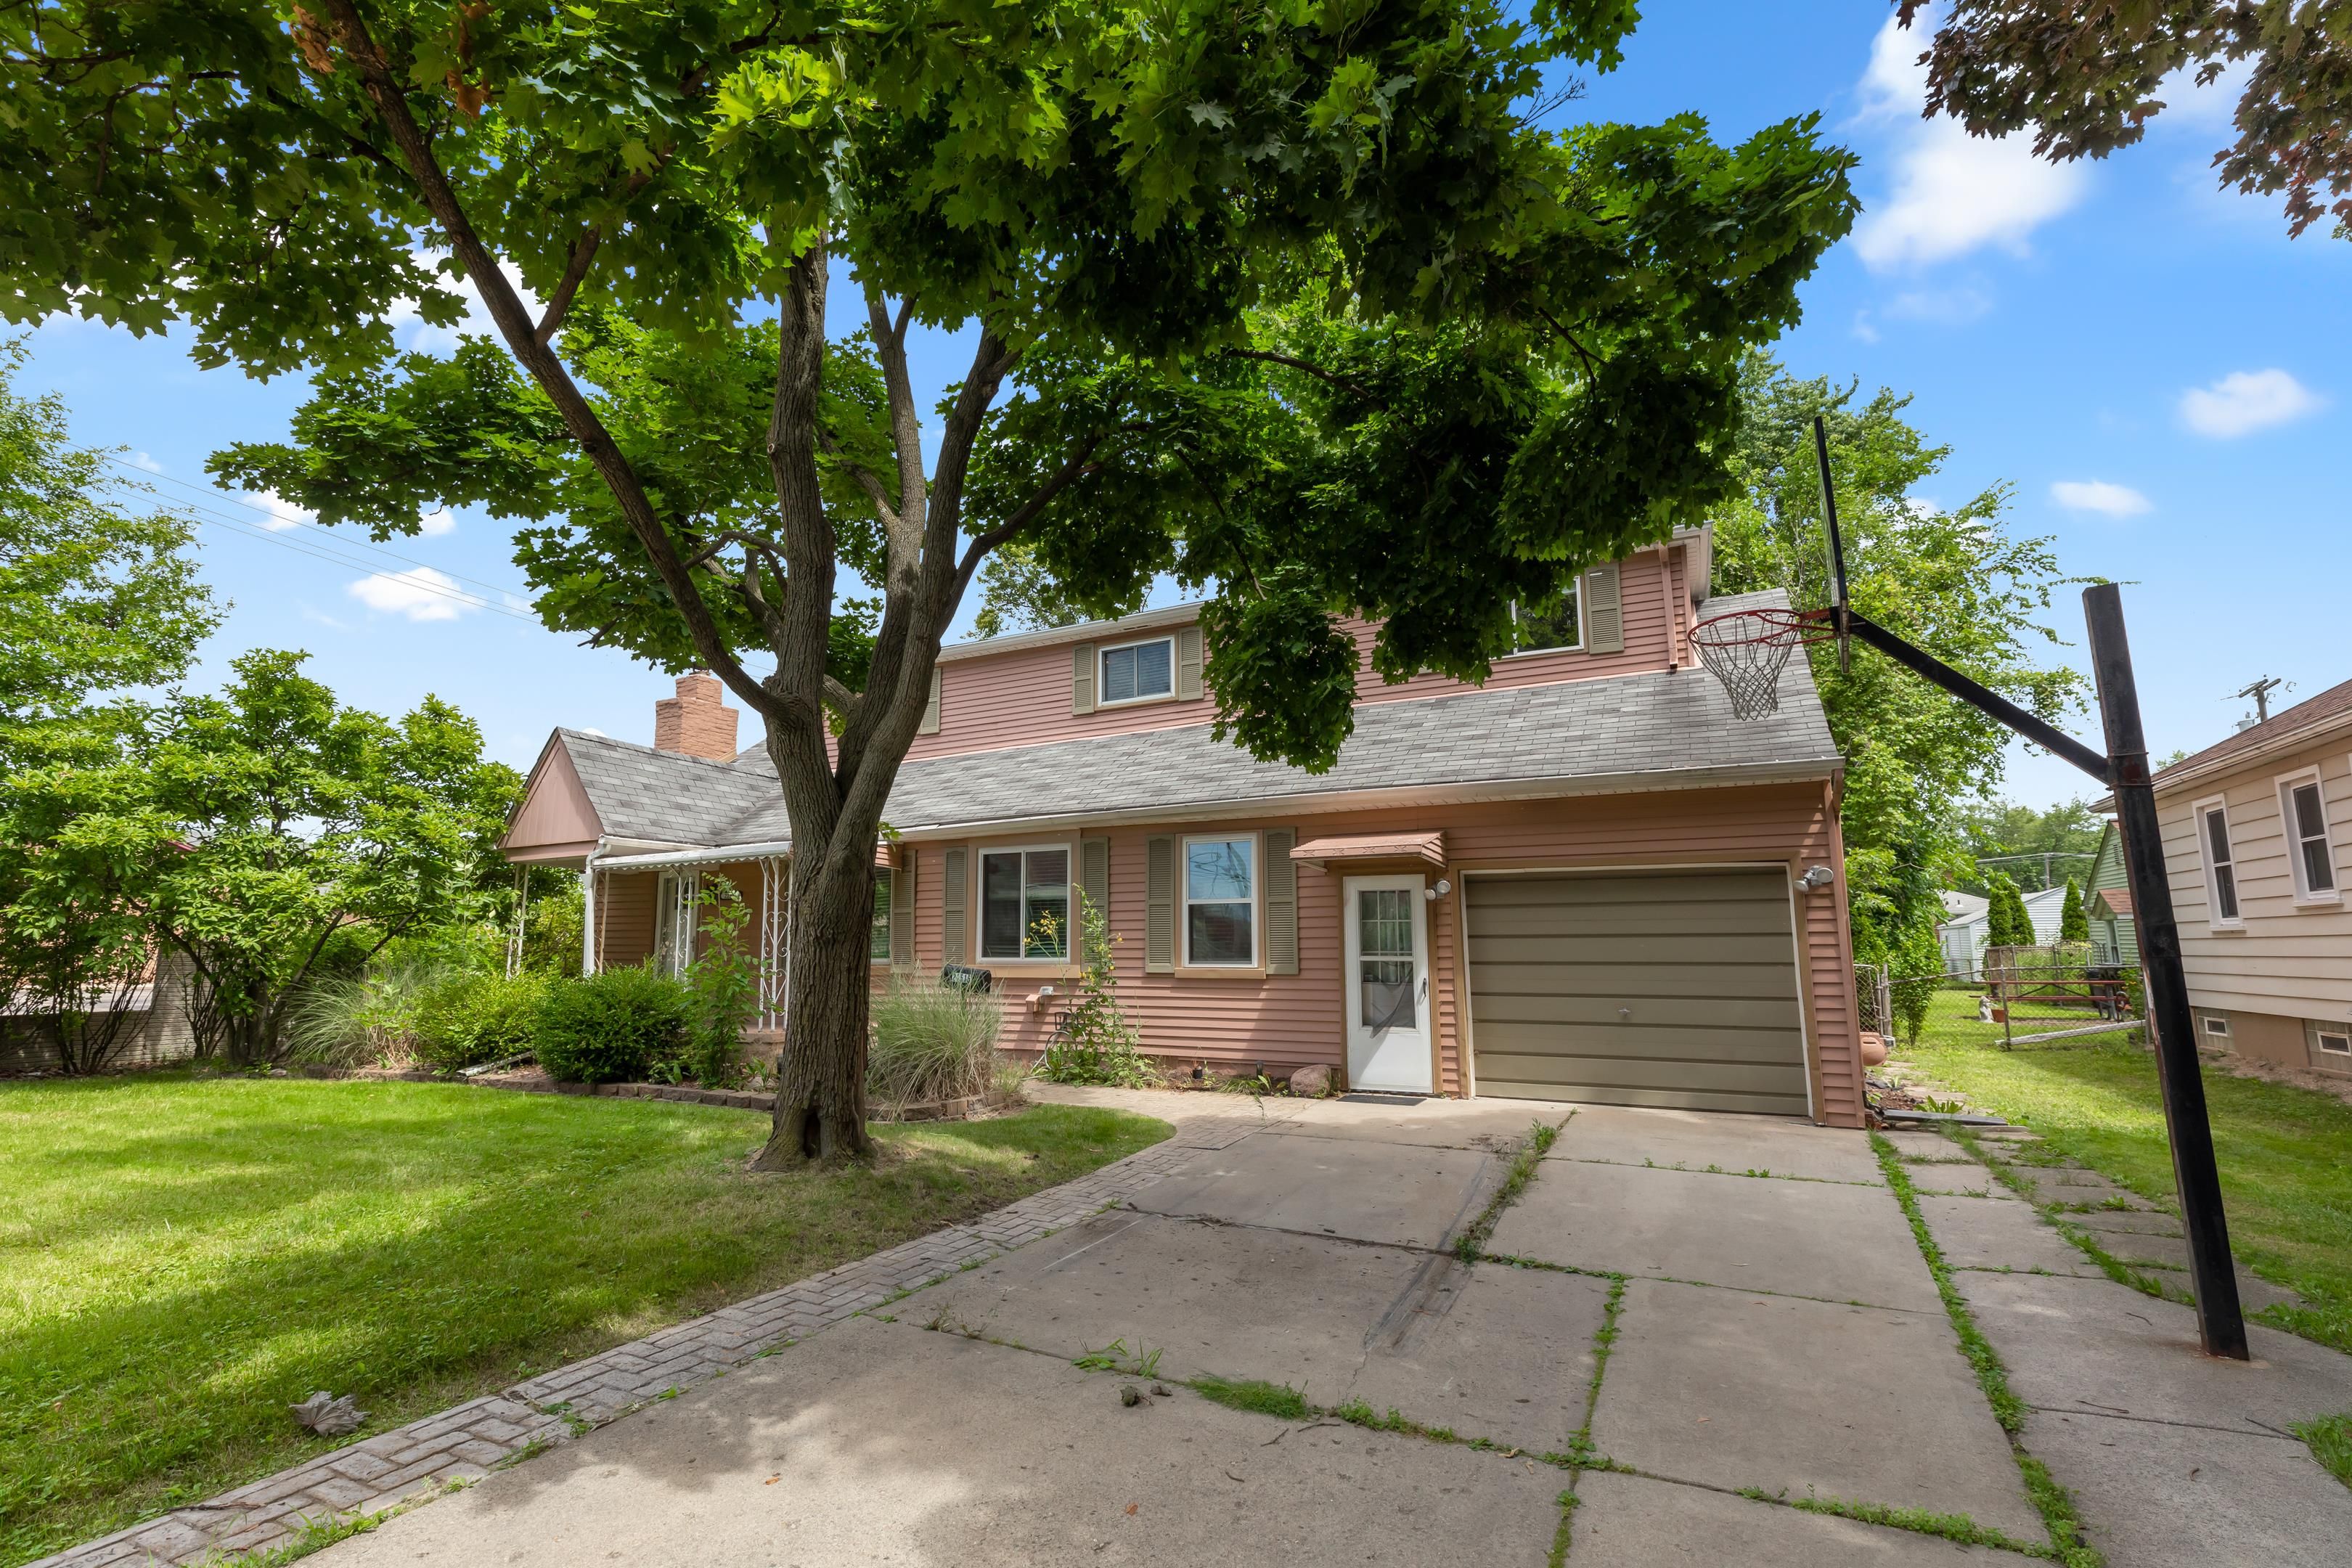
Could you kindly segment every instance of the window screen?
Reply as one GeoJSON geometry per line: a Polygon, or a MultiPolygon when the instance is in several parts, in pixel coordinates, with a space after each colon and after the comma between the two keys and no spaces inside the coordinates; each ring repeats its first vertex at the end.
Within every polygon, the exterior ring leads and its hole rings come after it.
{"type": "Polygon", "coordinates": [[[2291,831],[2294,842],[2301,889],[2307,894],[2333,892],[2336,887],[2322,795],[2316,781],[2294,784],[2287,790],[2291,831]]]}
{"type": "Polygon", "coordinates": [[[1184,844],[1184,923],[1186,963],[1195,965],[1249,965],[1255,963],[1255,837],[1187,839],[1184,844]]]}
{"type": "Polygon", "coordinates": [[[989,852],[982,856],[982,957],[992,959],[1065,957],[1068,951],[1069,891],[1068,887],[1069,854],[1066,847],[989,852]]]}
{"type": "Polygon", "coordinates": [[[2204,814],[2216,920],[2225,921],[2237,921],[2240,912],[2226,814],[2217,807],[2204,814]]]}
{"type": "Polygon", "coordinates": [[[1159,640],[1106,650],[1101,656],[1101,703],[1116,703],[1170,695],[1172,691],[1172,639],[1159,640]]]}

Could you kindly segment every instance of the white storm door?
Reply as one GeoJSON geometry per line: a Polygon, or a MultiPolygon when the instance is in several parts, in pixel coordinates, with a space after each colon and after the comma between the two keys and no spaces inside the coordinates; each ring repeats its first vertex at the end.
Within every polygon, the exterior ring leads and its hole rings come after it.
{"type": "Polygon", "coordinates": [[[1345,1005],[1349,1055],[1349,1085],[1352,1089],[1426,1093],[1433,1091],[1424,879],[1417,875],[1351,877],[1344,879],[1345,1005]]]}

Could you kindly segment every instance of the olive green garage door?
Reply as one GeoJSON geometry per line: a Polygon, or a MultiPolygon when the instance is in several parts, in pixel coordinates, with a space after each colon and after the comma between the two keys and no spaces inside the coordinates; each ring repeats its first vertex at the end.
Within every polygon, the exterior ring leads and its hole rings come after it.
{"type": "Polygon", "coordinates": [[[1466,879],[1466,921],[1475,1092],[1480,1095],[1804,1115],[1810,1107],[1789,874],[1777,868],[1682,872],[1493,874],[1466,879]]]}

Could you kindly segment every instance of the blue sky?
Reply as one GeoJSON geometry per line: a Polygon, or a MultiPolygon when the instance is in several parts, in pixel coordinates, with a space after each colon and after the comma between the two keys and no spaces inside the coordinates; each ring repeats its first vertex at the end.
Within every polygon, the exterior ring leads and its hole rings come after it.
{"type": "MultiPolygon", "coordinates": [[[[2227,135],[2231,93],[2184,94],[2144,143],[2104,163],[2058,168],[1919,118],[1914,40],[1889,33],[1879,0],[1685,1],[1653,4],[1621,69],[1593,81],[1569,116],[1643,121],[1696,110],[1727,142],[1794,113],[1821,112],[1826,133],[1859,153],[1864,221],[1804,289],[1805,320],[1776,350],[1791,370],[1912,393],[1915,421],[1954,454],[1927,497],[1953,504],[1998,481],[2015,486],[2014,527],[2055,537],[2066,570],[2123,580],[2152,746],[2158,753],[2219,740],[2245,706],[2227,695],[2260,675],[2293,681],[2292,702],[2349,677],[2336,586],[2352,574],[2345,473],[2352,425],[2352,247],[2318,229],[2290,242],[2273,200],[2219,194],[2206,164],[2227,135]]],[[[182,338],[147,339],[63,319],[37,329],[23,390],[63,393],[80,442],[127,447],[165,496],[201,503],[206,575],[236,607],[207,650],[202,682],[248,647],[297,647],[345,700],[395,713],[435,691],[478,717],[492,753],[526,767],[556,722],[649,741],[654,700],[670,681],[615,653],[583,648],[532,620],[502,531],[462,513],[380,555],[348,533],[287,526],[282,511],[199,491],[206,455],[231,441],[280,437],[304,385],[194,368],[182,338]]],[[[2039,805],[2092,792],[2088,782],[2052,759],[2019,752],[2001,793],[2039,805]]],[[[918,374],[943,384],[962,373],[959,342],[936,338],[919,345],[918,374]]],[[[2069,644],[2049,657],[2081,663],[2079,603],[2069,590],[2053,619],[2069,644]]],[[[411,323],[404,343],[434,336],[411,323]]]]}

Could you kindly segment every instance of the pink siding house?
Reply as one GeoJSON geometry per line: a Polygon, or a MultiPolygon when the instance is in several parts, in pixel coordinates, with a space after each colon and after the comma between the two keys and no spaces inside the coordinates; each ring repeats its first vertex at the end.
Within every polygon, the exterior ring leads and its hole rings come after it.
{"type": "MultiPolygon", "coordinates": [[[[1057,940],[1080,893],[1108,914],[1123,1003],[1149,1050],[1177,1070],[1329,1066],[1355,1090],[1594,1101],[1759,1112],[1860,1126],[1864,1112],[1838,815],[1842,764],[1801,659],[1782,674],[1778,713],[1742,722],[1691,654],[1695,620],[1777,595],[1708,602],[1709,534],[1702,528],[1586,574],[1564,603],[1523,613],[1520,645],[1478,689],[1428,676],[1391,687],[1360,675],[1355,731],[1335,767],[1320,775],[1255,760],[1212,737],[1195,606],[954,646],[941,651],[931,708],[892,794],[875,921],[874,968],[980,966],[1007,1001],[1009,1049],[1042,1049],[1078,970],[1057,940]]],[[[510,859],[579,867],[589,894],[585,959],[593,965],[688,960],[697,879],[726,875],[753,905],[770,999],[779,1005],[790,829],[762,748],[736,751],[734,717],[709,677],[687,676],[662,707],[655,749],[560,729],[549,740],[503,844],[510,859]]]]}

